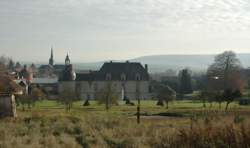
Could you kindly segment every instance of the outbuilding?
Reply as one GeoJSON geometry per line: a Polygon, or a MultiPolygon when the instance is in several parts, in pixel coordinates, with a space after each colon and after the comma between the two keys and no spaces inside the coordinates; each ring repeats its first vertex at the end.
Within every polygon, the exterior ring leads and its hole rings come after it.
{"type": "Polygon", "coordinates": [[[15,95],[21,95],[23,94],[23,90],[22,87],[15,83],[9,76],[5,75],[0,75],[0,117],[15,117],[17,116],[16,111],[16,106],[15,95]]]}

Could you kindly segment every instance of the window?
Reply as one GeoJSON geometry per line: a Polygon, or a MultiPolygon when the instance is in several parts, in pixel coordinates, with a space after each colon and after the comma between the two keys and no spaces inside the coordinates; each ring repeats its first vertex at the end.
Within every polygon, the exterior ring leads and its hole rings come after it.
{"type": "Polygon", "coordinates": [[[107,73],[106,76],[106,80],[111,80],[112,78],[110,73],[107,73]]]}
{"type": "Polygon", "coordinates": [[[123,73],[121,76],[121,80],[124,81],[126,81],[126,75],[123,73]]]}
{"type": "Polygon", "coordinates": [[[140,81],[141,79],[140,74],[138,72],[136,75],[136,81],[140,81]]]}

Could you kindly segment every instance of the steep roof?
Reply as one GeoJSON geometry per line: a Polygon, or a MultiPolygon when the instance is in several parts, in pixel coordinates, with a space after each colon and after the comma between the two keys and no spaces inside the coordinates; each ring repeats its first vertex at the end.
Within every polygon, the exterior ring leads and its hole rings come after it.
{"type": "Polygon", "coordinates": [[[108,63],[104,63],[104,64],[100,70],[97,75],[97,79],[100,80],[105,80],[107,74],[111,74],[111,80],[121,80],[121,76],[124,74],[126,78],[126,80],[136,80],[136,75],[139,74],[141,80],[148,80],[149,76],[147,71],[140,63],[132,62],[134,63],[128,62],[123,63],[117,62],[110,62],[108,63]]]}
{"type": "Polygon", "coordinates": [[[108,75],[110,76],[110,80],[117,81],[118,81],[122,80],[122,76],[125,76],[125,80],[128,81],[135,81],[137,76],[139,75],[140,79],[141,80],[145,81],[149,80],[149,75],[146,68],[143,67],[140,63],[132,62],[111,62],[107,63],[104,63],[104,64],[99,71],[94,72],[85,74],[77,74],[77,76],[76,80],[79,81],[93,81],[91,80],[100,81],[105,81],[108,75]]]}

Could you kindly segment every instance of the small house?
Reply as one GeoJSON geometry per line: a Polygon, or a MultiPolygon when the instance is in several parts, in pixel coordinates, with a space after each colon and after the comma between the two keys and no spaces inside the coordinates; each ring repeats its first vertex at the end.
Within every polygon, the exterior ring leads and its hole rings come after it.
{"type": "Polygon", "coordinates": [[[0,117],[15,117],[17,116],[16,112],[16,108],[15,95],[22,95],[23,93],[23,91],[22,87],[15,83],[10,77],[6,75],[0,74],[0,117]]]}

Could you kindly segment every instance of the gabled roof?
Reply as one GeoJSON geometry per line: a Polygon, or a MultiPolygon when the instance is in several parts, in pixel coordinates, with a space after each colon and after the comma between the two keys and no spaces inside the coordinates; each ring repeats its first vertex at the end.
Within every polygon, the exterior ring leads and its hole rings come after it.
{"type": "Polygon", "coordinates": [[[141,80],[148,80],[149,78],[149,76],[147,70],[140,64],[142,63],[130,62],[121,63],[119,62],[111,62],[107,63],[104,63],[104,64],[100,70],[97,74],[97,80],[105,80],[107,75],[107,74],[111,74],[111,80],[121,80],[121,76],[124,75],[126,76],[126,80],[136,80],[136,75],[140,74],[139,75],[141,80]]]}
{"type": "Polygon", "coordinates": [[[87,73],[82,74],[78,73],[76,77],[77,77],[76,80],[79,81],[105,81],[107,77],[107,75],[110,75],[112,81],[118,81],[122,80],[122,76],[125,76],[125,80],[128,81],[134,81],[136,80],[136,76],[140,75],[140,80],[147,81],[149,80],[149,75],[146,68],[143,67],[140,63],[132,62],[122,62],[124,63],[118,62],[110,62],[108,63],[104,63],[104,64],[99,71],[94,72],[85,74],[87,73]]]}

